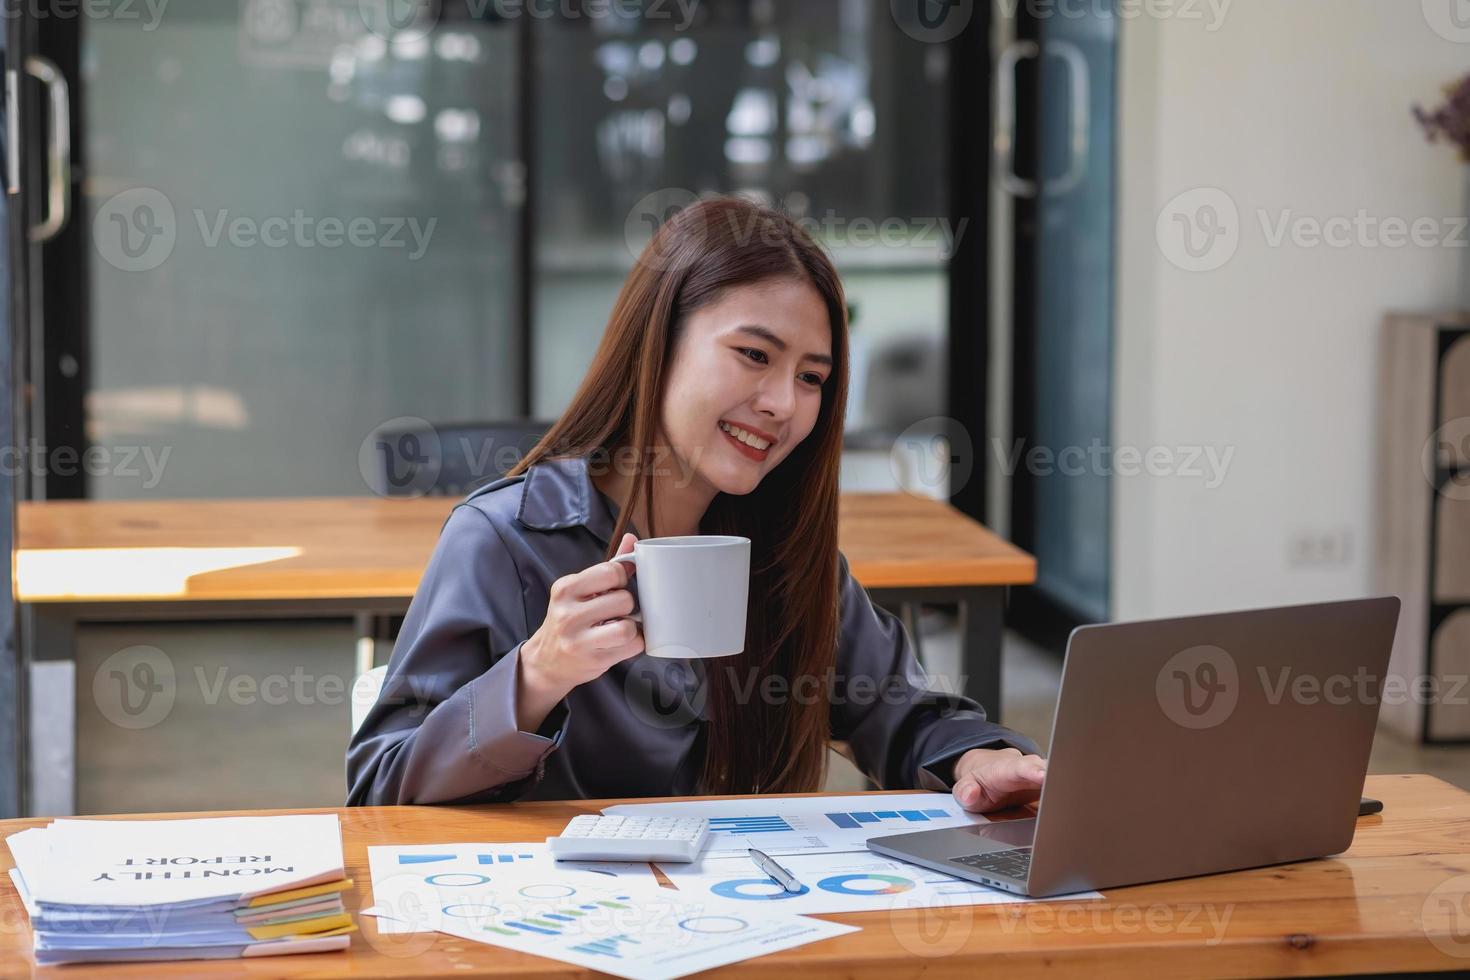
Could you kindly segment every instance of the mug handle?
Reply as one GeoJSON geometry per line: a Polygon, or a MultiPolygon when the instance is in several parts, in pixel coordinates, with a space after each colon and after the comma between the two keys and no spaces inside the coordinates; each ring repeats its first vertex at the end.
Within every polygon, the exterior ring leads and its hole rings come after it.
{"type": "MultiPolygon", "coordinates": [[[[633,565],[634,569],[636,570],[635,552],[629,552],[612,557],[611,561],[616,562],[621,562],[625,561],[633,565]]],[[[643,620],[640,609],[636,609],[625,616],[641,624],[643,620]]],[[[635,588],[629,588],[637,603],[639,598],[635,588]]],[[[628,585],[633,586],[631,578],[628,585]]]]}

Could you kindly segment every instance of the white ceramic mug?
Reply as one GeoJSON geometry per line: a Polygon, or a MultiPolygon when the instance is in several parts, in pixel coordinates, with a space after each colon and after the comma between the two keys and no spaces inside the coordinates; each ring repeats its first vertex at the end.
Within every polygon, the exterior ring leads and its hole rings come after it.
{"type": "Polygon", "coordinates": [[[750,539],[742,536],[695,535],[652,538],[636,541],[633,551],[613,557],[613,561],[632,562],[637,572],[630,583],[639,607],[627,617],[643,623],[645,650],[650,656],[668,658],[711,658],[737,654],[744,650],[750,562],[750,539]]]}

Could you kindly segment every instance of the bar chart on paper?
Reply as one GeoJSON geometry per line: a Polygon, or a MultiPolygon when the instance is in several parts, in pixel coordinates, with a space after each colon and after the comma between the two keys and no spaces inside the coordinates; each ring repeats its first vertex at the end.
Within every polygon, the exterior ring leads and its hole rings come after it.
{"type": "Polygon", "coordinates": [[[646,804],[620,804],[605,809],[606,814],[704,817],[710,821],[710,838],[702,854],[710,857],[744,855],[750,847],[772,854],[826,853],[865,850],[868,838],[903,832],[988,822],[983,816],[966,812],[948,794],[914,793],[906,794],[830,797],[819,801],[800,798],[687,801],[646,804]]]}
{"type": "Polygon", "coordinates": [[[750,848],[785,853],[814,849],[826,849],[827,843],[819,833],[820,828],[808,816],[794,815],[788,817],[771,814],[753,814],[746,816],[710,817],[710,837],[704,854],[725,853],[743,854],[750,848]]]}
{"type": "MultiPolygon", "coordinates": [[[[412,854],[406,853],[398,855],[398,864],[403,865],[418,865],[461,860],[461,855],[454,853],[442,853],[412,854]]],[[[524,862],[536,860],[537,855],[530,853],[481,853],[473,855],[479,865],[505,864],[520,861],[524,862]]]]}
{"type": "Polygon", "coordinates": [[[576,945],[569,947],[572,951],[616,958],[623,958],[622,948],[627,945],[639,945],[637,940],[629,936],[620,934],[576,945]]]}
{"type": "MultiPolygon", "coordinates": [[[[626,911],[633,908],[627,903],[632,899],[628,894],[602,898],[595,898],[590,901],[569,903],[531,915],[512,917],[492,918],[479,923],[479,928],[504,936],[515,936],[522,934],[562,936],[590,914],[606,915],[608,910],[626,911]]],[[[523,899],[547,901],[570,898],[577,892],[573,887],[554,885],[525,886],[517,891],[523,899]]]]}
{"type": "Polygon", "coordinates": [[[914,824],[923,824],[935,821],[952,821],[955,816],[954,812],[941,808],[869,811],[829,812],[824,815],[836,826],[845,829],[858,829],[866,825],[887,825],[882,827],[885,831],[892,827],[906,829],[927,829],[908,826],[914,824]]]}

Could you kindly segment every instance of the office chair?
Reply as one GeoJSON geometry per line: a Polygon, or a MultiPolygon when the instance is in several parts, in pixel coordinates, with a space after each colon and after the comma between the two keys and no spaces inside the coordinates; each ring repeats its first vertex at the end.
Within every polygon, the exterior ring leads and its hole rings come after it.
{"type": "MultiPolygon", "coordinates": [[[[912,447],[895,444],[901,433],[923,442],[944,436],[945,359],[940,337],[914,333],[869,340],[871,348],[863,359],[863,382],[859,402],[849,406],[862,420],[844,434],[844,450],[854,454],[875,454],[886,457],[899,485],[891,489],[918,492],[947,501],[949,486],[923,487],[912,447]]],[[[923,663],[923,604],[905,601],[892,611],[902,620],[910,635],[918,658],[923,663]]]]}
{"type": "Polygon", "coordinates": [[[378,698],[386,676],[386,665],[379,665],[359,674],[355,680],[351,693],[351,734],[355,735],[378,698]]]}
{"type": "MultiPolygon", "coordinates": [[[[372,490],[382,496],[465,496],[478,487],[501,478],[533,449],[553,424],[535,419],[484,423],[462,423],[383,429],[374,433],[371,442],[379,467],[373,475],[372,490]]],[[[403,616],[365,614],[358,617],[357,675],[360,680],[378,663],[378,643],[385,642],[390,650],[402,625],[403,616]]]]}
{"type": "Polygon", "coordinates": [[[464,423],[378,430],[372,438],[378,464],[373,491],[384,496],[464,496],[483,484],[499,479],[534,448],[553,423],[529,420],[488,423],[464,423]]]}

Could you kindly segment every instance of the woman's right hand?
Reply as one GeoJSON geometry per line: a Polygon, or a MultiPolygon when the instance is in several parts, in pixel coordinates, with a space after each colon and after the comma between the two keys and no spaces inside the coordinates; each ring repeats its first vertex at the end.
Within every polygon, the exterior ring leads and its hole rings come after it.
{"type": "MultiPolygon", "coordinates": [[[[521,645],[517,705],[517,724],[521,731],[535,732],[554,706],[574,688],[600,676],[613,665],[637,655],[645,650],[641,624],[625,617],[634,610],[633,595],[626,587],[633,572],[630,562],[605,561],[556,580],[550,589],[547,613],[542,625],[521,645]]],[[[617,551],[619,555],[631,552],[637,537],[626,532],[617,551]]]]}

